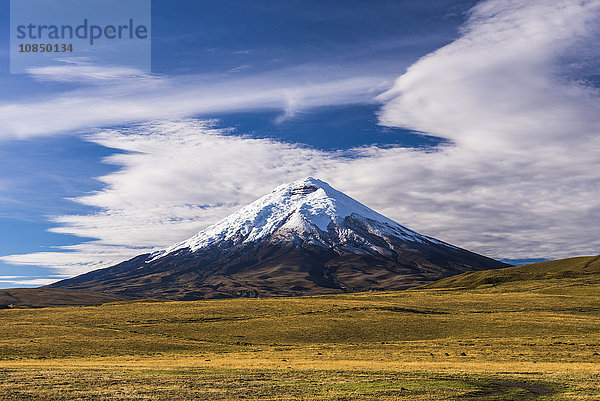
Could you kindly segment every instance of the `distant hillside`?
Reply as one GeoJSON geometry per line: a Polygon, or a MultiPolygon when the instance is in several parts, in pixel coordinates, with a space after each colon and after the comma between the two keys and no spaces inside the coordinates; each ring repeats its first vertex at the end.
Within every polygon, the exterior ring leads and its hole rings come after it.
{"type": "Polygon", "coordinates": [[[68,306],[74,306],[93,305],[126,300],[131,299],[124,296],[88,291],[64,289],[38,288],[18,288],[16,289],[0,289],[0,309],[13,307],[18,308],[27,307],[68,306]]]}
{"type": "Polygon", "coordinates": [[[600,277],[600,255],[594,256],[577,257],[550,261],[500,269],[472,272],[465,273],[440,280],[420,288],[474,288],[486,285],[495,285],[503,283],[539,280],[546,280],[600,277]]]}

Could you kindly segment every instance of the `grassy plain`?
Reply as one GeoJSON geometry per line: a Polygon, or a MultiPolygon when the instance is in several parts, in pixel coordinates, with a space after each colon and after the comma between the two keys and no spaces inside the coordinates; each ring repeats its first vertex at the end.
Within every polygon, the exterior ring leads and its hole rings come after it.
{"type": "Polygon", "coordinates": [[[98,306],[0,310],[0,400],[189,400],[194,399],[227,400],[247,399],[426,400],[599,400],[600,394],[600,272],[593,258],[564,261],[562,268],[540,264],[507,273],[504,268],[496,277],[512,276],[524,269],[530,275],[513,280],[472,277],[443,283],[434,288],[422,288],[399,292],[377,292],[315,297],[213,300],[190,302],[165,302],[141,301],[106,304],[98,306]],[[583,267],[572,274],[554,274],[561,270],[572,270],[575,265],[583,267]],[[550,276],[541,273],[550,269],[550,276]]]}

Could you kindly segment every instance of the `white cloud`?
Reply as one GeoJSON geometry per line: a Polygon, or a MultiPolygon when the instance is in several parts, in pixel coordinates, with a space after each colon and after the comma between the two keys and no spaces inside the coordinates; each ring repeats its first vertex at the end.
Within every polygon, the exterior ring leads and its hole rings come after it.
{"type": "MultiPolygon", "coordinates": [[[[12,255],[0,259],[12,263],[52,266],[69,273],[82,272],[182,240],[281,184],[307,175],[318,177],[395,220],[425,234],[498,258],[564,257],[598,253],[600,241],[600,195],[600,101],[597,91],[569,78],[574,65],[588,61],[578,59],[576,49],[597,44],[598,30],[593,24],[600,14],[600,1],[491,0],[476,6],[463,30],[463,37],[412,65],[380,99],[385,102],[381,115],[382,124],[407,127],[445,137],[454,143],[435,150],[369,148],[353,150],[354,157],[270,141],[236,136],[210,128],[210,123],[191,120],[169,121],[143,124],[128,130],[100,132],[90,137],[93,142],[130,152],[110,157],[107,161],[122,167],[119,171],[102,178],[107,187],[78,201],[100,208],[98,213],[84,216],[60,216],[55,231],[99,239],[55,254],[12,255]]],[[[206,98],[198,91],[194,107],[183,104],[193,98],[188,90],[180,100],[168,98],[187,112],[203,104],[210,112],[212,100],[222,107],[251,107],[252,102],[285,104],[292,114],[296,104],[289,101],[289,86],[282,90],[282,80],[271,81],[241,82],[237,91],[206,98]],[[261,88],[258,94],[252,91],[253,84],[261,88]]],[[[319,104],[351,98],[369,85],[361,81],[353,85],[298,86],[290,93],[303,104],[319,104]]],[[[146,116],[158,105],[151,100],[140,116],[146,116]]],[[[205,93],[219,93],[217,86],[205,93]]]]}
{"type": "Polygon", "coordinates": [[[138,82],[142,79],[147,85],[147,81],[151,79],[160,79],[159,76],[144,73],[134,68],[118,66],[97,66],[83,61],[75,62],[71,60],[65,60],[65,64],[42,67],[31,68],[26,71],[35,79],[41,81],[49,81],[78,83],[99,84],[106,85],[111,82],[122,82],[126,80],[134,80],[138,82]]]}
{"type": "Polygon", "coordinates": [[[66,215],[54,219],[60,225],[51,231],[100,239],[92,242],[61,248],[61,252],[46,252],[27,255],[11,255],[0,258],[5,262],[24,265],[49,265],[63,272],[77,273],[113,264],[129,257],[171,244],[192,235],[201,228],[236,210],[239,206],[251,201],[259,194],[269,192],[281,182],[312,174],[332,157],[318,151],[265,139],[252,139],[229,135],[226,131],[211,129],[210,123],[193,120],[153,122],[122,131],[103,131],[89,137],[90,140],[108,147],[128,151],[107,158],[106,162],[120,166],[121,170],[100,179],[107,185],[102,191],[76,199],[80,203],[99,208],[99,212],[88,215],[66,215]]]}
{"type": "Polygon", "coordinates": [[[51,284],[60,280],[61,279],[39,279],[17,280],[0,280],[0,283],[4,286],[8,284],[9,287],[28,286],[42,286],[51,284]]]}
{"type": "Polygon", "coordinates": [[[598,91],[560,78],[567,56],[574,57],[575,50],[594,44],[598,38],[598,29],[595,25],[600,15],[600,1],[556,0],[537,0],[524,2],[515,0],[495,0],[484,2],[472,9],[470,18],[463,30],[464,35],[452,43],[428,55],[410,67],[380,99],[386,102],[380,117],[382,124],[407,127],[439,135],[452,140],[459,145],[477,152],[502,150],[522,154],[529,153],[530,145],[539,149],[546,143],[548,147],[574,139],[589,139],[599,133],[598,104],[598,91]]]}
{"type": "Polygon", "coordinates": [[[0,260],[10,264],[24,266],[46,266],[54,269],[65,277],[84,273],[93,270],[113,265],[128,259],[137,254],[144,253],[145,249],[141,248],[129,247],[125,244],[116,246],[107,245],[102,241],[94,241],[76,245],[57,247],[57,252],[39,252],[28,254],[2,256],[0,260]]]}
{"type": "Polygon", "coordinates": [[[37,79],[65,82],[76,82],[82,85],[79,89],[28,102],[0,104],[0,139],[23,138],[64,133],[96,127],[109,126],[159,119],[168,119],[235,111],[270,109],[286,109],[292,103],[296,109],[333,105],[372,102],[374,95],[390,85],[379,75],[366,75],[356,76],[356,71],[329,71],[321,65],[306,65],[282,70],[259,73],[252,75],[233,74],[181,76],[171,77],[144,74],[136,70],[93,66],[83,63],[32,69],[33,77],[37,79]]]}
{"type": "MultiPolygon", "coordinates": [[[[456,144],[442,153],[422,158],[427,168],[404,166],[401,161],[394,161],[395,169],[408,168],[414,175],[428,178],[418,182],[402,177],[401,182],[410,188],[409,196],[452,213],[452,217],[439,216],[437,227],[447,226],[463,244],[483,245],[487,238],[499,241],[496,245],[487,245],[491,254],[517,257],[558,256],[597,252],[600,234],[591,222],[600,217],[600,165],[600,123],[598,90],[565,78],[572,65],[586,62],[587,52],[582,50],[597,43],[599,32],[596,22],[600,16],[600,1],[548,0],[527,1],[493,0],[479,4],[472,11],[461,38],[422,59],[409,68],[380,99],[386,102],[380,116],[382,124],[407,127],[451,139],[456,144]],[[461,233],[458,227],[478,233],[461,233]],[[484,228],[491,219],[495,227],[484,228]]],[[[428,206],[413,204],[414,208],[428,210],[428,206]]]]}
{"type": "Polygon", "coordinates": [[[0,286],[5,287],[30,286],[38,286],[47,285],[58,281],[62,279],[66,278],[66,276],[50,276],[53,278],[37,278],[34,276],[0,276],[0,286]]]}

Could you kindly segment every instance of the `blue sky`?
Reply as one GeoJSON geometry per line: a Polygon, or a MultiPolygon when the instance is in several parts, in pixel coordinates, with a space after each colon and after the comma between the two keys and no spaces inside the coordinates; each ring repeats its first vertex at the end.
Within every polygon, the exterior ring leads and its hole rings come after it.
{"type": "MultiPolygon", "coordinates": [[[[416,231],[498,258],[518,262],[598,253],[600,233],[588,223],[600,217],[598,160],[597,69],[598,52],[589,45],[598,39],[599,2],[498,0],[476,1],[184,1],[172,2],[152,0],[152,73],[86,60],[22,74],[9,74],[9,29],[0,30],[0,127],[0,287],[34,286],[110,264],[182,240],[284,182],[312,174],[416,231]]],[[[8,1],[0,5],[0,23],[9,27],[8,1]]]]}

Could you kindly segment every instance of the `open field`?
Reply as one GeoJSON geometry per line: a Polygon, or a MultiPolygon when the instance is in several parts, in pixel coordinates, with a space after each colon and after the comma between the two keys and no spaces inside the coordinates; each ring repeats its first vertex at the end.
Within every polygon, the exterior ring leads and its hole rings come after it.
{"type": "Polygon", "coordinates": [[[600,275],[591,270],[581,274],[536,280],[534,275],[528,279],[460,288],[451,285],[399,292],[379,292],[300,298],[239,299],[186,302],[164,302],[142,301],[106,304],[100,306],[0,310],[0,400],[52,399],[73,400],[78,399],[152,400],[226,399],[453,400],[600,400],[600,275]]]}

